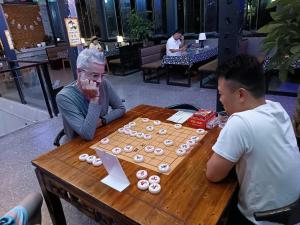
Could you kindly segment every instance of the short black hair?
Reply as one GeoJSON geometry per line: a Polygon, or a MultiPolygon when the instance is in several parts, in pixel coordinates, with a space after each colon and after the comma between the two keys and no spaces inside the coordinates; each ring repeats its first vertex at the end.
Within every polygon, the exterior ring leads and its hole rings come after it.
{"type": "Polygon", "coordinates": [[[265,96],[265,78],[262,66],[258,61],[256,57],[254,56],[243,54],[241,54],[229,60],[223,64],[219,66],[217,72],[218,78],[222,77],[226,80],[236,81],[239,85],[249,91],[255,98],[259,98],[265,96]]]}
{"type": "Polygon", "coordinates": [[[174,33],[179,33],[183,35],[184,33],[182,29],[178,29],[174,31],[172,35],[176,34],[174,33]]]}

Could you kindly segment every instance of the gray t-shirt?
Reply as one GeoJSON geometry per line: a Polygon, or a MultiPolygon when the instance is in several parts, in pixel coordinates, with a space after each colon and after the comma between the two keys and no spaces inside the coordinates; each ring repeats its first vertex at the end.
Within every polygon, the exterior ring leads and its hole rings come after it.
{"type": "Polygon", "coordinates": [[[289,204],[297,200],[300,194],[300,155],[290,118],[280,104],[272,101],[267,101],[266,103],[251,110],[235,113],[230,117],[213,147],[214,152],[220,155],[230,161],[236,163],[236,169],[238,180],[240,185],[238,206],[243,215],[256,224],[262,224],[254,219],[253,212],[275,209],[289,204]]]}
{"type": "Polygon", "coordinates": [[[97,122],[100,117],[104,119],[106,123],[108,123],[116,119],[121,117],[125,112],[125,107],[115,91],[107,80],[104,80],[99,87],[100,93],[100,103],[90,103],[88,100],[79,89],[75,81],[70,84],[66,86],[57,94],[56,99],[57,103],[63,119],[64,129],[68,139],[72,139],[76,134],[80,135],[83,139],[92,140],[94,136],[95,131],[97,127],[97,122]],[[109,105],[112,108],[109,111],[109,105]]]}

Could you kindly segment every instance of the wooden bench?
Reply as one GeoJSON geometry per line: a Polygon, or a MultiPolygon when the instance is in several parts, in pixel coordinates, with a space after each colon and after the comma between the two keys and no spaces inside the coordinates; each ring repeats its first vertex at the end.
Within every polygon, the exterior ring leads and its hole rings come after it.
{"type": "Polygon", "coordinates": [[[209,75],[212,74],[216,75],[215,74],[218,67],[218,59],[215,59],[199,67],[198,70],[200,73],[200,88],[209,88],[213,89],[216,88],[216,85],[211,85],[207,86],[203,85],[203,79],[209,75]]]}
{"type": "Polygon", "coordinates": [[[163,56],[164,54],[165,56],[165,44],[160,44],[162,45],[156,45],[149,47],[141,48],[140,51],[140,55],[141,69],[143,73],[143,78],[144,82],[149,83],[160,83],[159,78],[161,70],[162,72],[161,60],[163,56]]]}
{"type": "Polygon", "coordinates": [[[49,63],[50,63],[51,69],[60,69],[62,66],[63,68],[65,67],[64,63],[67,61],[69,61],[68,58],[68,46],[66,45],[62,45],[64,46],[59,46],[46,48],[46,51],[49,63]]]}

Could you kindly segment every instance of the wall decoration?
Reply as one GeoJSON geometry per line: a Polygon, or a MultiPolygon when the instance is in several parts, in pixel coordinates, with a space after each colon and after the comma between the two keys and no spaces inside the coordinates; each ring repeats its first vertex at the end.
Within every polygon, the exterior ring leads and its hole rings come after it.
{"type": "Polygon", "coordinates": [[[13,50],[14,48],[14,46],[11,35],[9,31],[10,30],[6,30],[4,31],[9,47],[9,48],[13,50]]]}
{"type": "Polygon", "coordinates": [[[65,18],[65,23],[68,35],[69,42],[71,47],[75,47],[79,45],[81,45],[81,35],[80,33],[78,19],[76,18],[65,18]]]}
{"type": "Polygon", "coordinates": [[[40,10],[39,5],[27,4],[3,4],[2,6],[4,11],[8,16],[10,22],[8,22],[9,28],[14,44],[15,49],[28,48],[37,46],[37,44],[43,42],[45,35],[43,24],[40,22],[36,22],[37,18],[41,19],[39,14],[40,10]],[[12,23],[13,19],[15,24],[14,26],[12,23]]]}

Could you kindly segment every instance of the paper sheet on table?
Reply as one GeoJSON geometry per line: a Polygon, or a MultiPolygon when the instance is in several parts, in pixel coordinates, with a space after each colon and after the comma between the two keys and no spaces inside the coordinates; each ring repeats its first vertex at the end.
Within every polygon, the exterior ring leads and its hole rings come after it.
{"type": "Polygon", "coordinates": [[[175,123],[179,123],[181,124],[188,120],[193,114],[194,113],[189,112],[179,111],[177,112],[166,120],[171,121],[175,123]]]}

